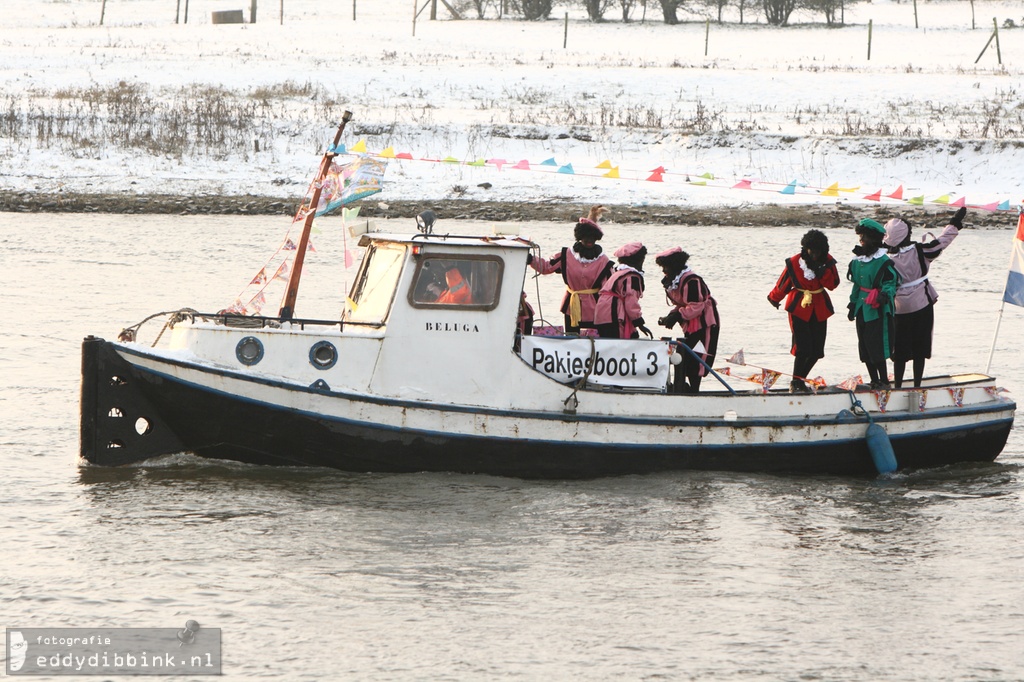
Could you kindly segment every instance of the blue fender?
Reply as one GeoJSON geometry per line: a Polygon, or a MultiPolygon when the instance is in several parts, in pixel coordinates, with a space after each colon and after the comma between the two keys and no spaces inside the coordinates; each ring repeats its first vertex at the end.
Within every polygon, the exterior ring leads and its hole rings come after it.
{"type": "Polygon", "coordinates": [[[871,421],[867,427],[866,436],[867,444],[877,470],[879,474],[887,474],[896,471],[898,467],[893,448],[887,433],[883,427],[871,421]]]}

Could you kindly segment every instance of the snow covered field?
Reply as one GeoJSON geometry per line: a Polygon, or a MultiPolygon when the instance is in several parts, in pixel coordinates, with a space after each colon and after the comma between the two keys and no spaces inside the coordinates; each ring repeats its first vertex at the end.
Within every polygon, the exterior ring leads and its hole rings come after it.
{"type": "Polygon", "coordinates": [[[680,26],[662,24],[657,3],[648,5],[647,21],[590,23],[581,9],[570,10],[567,33],[561,7],[545,22],[485,19],[428,21],[425,11],[413,29],[411,2],[375,0],[357,6],[313,0],[285,0],[282,25],[279,0],[261,0],[256,24],[213,25],[211,11],[249,8],[250,0],[190,0],[188,24],[174,23],[176,0],[109,0],[100,26],[101,0],[4,0],[0,32],[0,189],[99,192],[301,195],[343,109],[356,115],[344,140],[350,148],[363,139],[368,151],[408,154],[412,160],[390,162],[382,199],[558,200],[580,203],[734,206],[770,202],[844,202],[871,205],[865,197],[881,190],[881,203],[965,201],[973,206],[1000,204],[1014,213],[1024,194],[1024,2],[975,2],[958,2],[920,2],[915,13],[913,3],[863,2],[846,8],[844,27],[826,28],[820,15],[795,13],[788,28],[771,27],[749,6],[742,26],[729,11],[722,26],[691,13],[680,26]],[[974,63],[992,33],[994,17],[999,25],[1001,65],[994,44],[974,63]],[[867,57],[869,19],[872,24],[871,56],[867,57]]]}

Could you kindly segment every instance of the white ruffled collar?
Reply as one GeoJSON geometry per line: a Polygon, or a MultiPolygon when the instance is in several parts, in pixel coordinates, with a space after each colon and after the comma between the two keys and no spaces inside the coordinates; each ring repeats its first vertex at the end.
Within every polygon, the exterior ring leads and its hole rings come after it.
{"type": "Polygon", "coordinates": [[[642,276],[644,275],[644,272],[633,267],[628,265],[622,264],[616,265],[616,270],[630,270],[636,272],[642,276]]]}
{"type": "Polygon", "coordinates": [[[677,288],[679,283],[685,274],[693,272],[690,267],[687,267],[679,273],[674,279],[671,284],[670,288],[677,288]]]}
{"type": "Polygon", "coordinates": [[[576,259],[579,263],[584,264],[588,264],[592,263],[596,261],[605,255],[603,252],[597,255],[596,257],[587,259],[583,257],[571,247],[567,249],[576,259]]]}
{"type": "Polygon", "coordinates": [[[868,263],[876,259],[887,256],[887,251],[883,248],[879,248],[875,253],[869,256],[856,256],[855,259],[863,263],[868,263]]]}
{"type": "Polygon", "coordinates": [[[817,279],[816,273],[809,267],[802,256],[799,259],[799,264],[802,270],[804,276],[808,281],[817,279]]]}

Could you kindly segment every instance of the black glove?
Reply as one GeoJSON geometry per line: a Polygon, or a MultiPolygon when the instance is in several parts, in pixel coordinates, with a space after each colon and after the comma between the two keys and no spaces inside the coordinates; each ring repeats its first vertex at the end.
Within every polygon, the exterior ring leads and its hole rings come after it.
{"type": "Polygon", "coordinates": [[[963,224],[962,222],[967,213],[966,207],[961,207],[949,221],[949,224],[953,225],[959,229],[963,229],[963,224]]]}
{"type": "Polygon", "coordinates": [[[781,308],[780,307],[780,302],[778,302],[774,300],[769,296],[768,295],[767,299],[770,304],[777,309],[781,308]]]}
{"type": "Polygon", "coordinates": [[[851,305],[848,305],[848,320],[850,321],[854,321],[856,316],[855,311],[853,304],[849,304],[851,305]]]}
{"type": "Polygon", "coordinates": [[[889,303],[891,299],[888,294],[880,290],[878,291],[877,298],[877,302],[881,305],[885,305],[889,303]]]}
{"type": "Polygon", "coordinates": [[[819,265],[813,268],[813,270],[817,279],[821,279],[829,267],[827,262],[819,265]]]}
{"type": "Polygon", "coordinates": [[[639,324],[636,329],[638,329],[649,338],[653,339],[653,335],[651,331],[643,324],[639,324]]]}
{"type": "Polygon", "coordinates": [[[658,320],[659,325],[663,326],[670,329],[676,324],[682,324],[682,317],[678,310],[679,309],[673,309],[670,313],[658,320]]]}
{"type": "Polygon", "coordinates": [[[528,252],[527,257],[527,264],[529,265],[531,264],[533,260],[533,256],[532,253],[528,252]]]}

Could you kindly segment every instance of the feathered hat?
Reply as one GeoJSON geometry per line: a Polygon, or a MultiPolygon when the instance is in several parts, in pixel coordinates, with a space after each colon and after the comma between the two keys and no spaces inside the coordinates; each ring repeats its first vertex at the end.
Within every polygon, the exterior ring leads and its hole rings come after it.
{"type": "Polygon", "coordinates": [[[603,232],[598,224],[599,220],[606,213],[610,210],[602,205],[592,206],[587,216],[580,218],[574,229],[574,236],[577,241],[588,241],[595,242],[600,240],[603,236],[603,232]]]}

